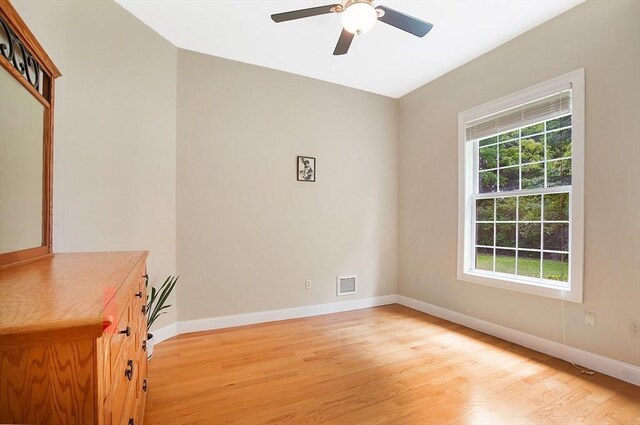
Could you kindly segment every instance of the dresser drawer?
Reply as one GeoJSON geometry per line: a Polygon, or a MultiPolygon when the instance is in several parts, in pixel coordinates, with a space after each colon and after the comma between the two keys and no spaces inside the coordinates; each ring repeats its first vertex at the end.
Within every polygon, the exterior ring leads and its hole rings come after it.
{"type": "Polygon", "coordinates": [[[136,381],[135,373],[135,367],[134,365],[132,381],[130,381],[125,376],[125,379],[120,381],[116,387],[112,390],[113,394],[111,413],[111,425],[128,425],[130,418],[135,420],[136,400],[136,389],[133,383],[136,381]]]}
{"type": "Polygon", "coordinates": [[[147,325],[146,316],[146,289],[143,289],[132,296],[131,307],[131,320],[132,326],[135,330],[138,333],[146,336],[146,323],[147,325]],[[137,294],[141,294],[141,297],[138,297],[137,294]]]}
{"type": "MultiPolygon", "coordinates": [[[[142,373],[146,374],[146,355],[142,357],[142,336],[134,329],[139,326],[132,327],[133,323],[129,322],[130,333],[128,337],[125,333],[112,336],[111,347],[111,357],[112,378],[110,413],[113,425],[128,424],[130,419],[140,424],[140,420],[136,421],[135,408],[142,390],[142,373]]],[[[134,309],[130,306],[126,311],[125,318],[134,309]]]]}
{"type": "Polygon", "coordinates": [[[138,311],[136,312],[142,312],[142,308],[146,302],[146,287],[145,282],[146,280],[144,276],[138,276],[133,284],[132,295],[132,303],[133,307],[138,311]]]}
{"type": "Polygon", "coordinates": [[[130,315],[130,307],[126,307],[120,319],[117,323],[117,327],[114,332],[110,337],[110,362],[113,382],[117,382],[118,376],[123,374],[126,367],[127,359],[133,359],[132,354],[135,348],[135,329],[131,326],[130,315]]]}

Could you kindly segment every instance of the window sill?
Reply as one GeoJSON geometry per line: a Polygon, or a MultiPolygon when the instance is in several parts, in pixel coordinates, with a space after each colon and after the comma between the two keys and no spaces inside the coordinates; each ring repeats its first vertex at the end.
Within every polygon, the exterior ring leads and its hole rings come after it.
{"type": "Polygon", "coordinates": [[[541,283],[531,281],[525,278],[520,279],[516,276],[504,278],[491,274],[491,275],[476,271],[458,272],[458,280],[468,282],[504,289],[551,298],[564,300],[582,304],[582,294],[577,291],[557,286],[545,285],[541,283]]]}

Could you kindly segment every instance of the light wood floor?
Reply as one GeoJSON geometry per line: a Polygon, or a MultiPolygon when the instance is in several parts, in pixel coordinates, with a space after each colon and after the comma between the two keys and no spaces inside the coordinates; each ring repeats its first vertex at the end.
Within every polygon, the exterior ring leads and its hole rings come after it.
{"type": "Polygon", "coordinates": [[[392,305],[343,313],[178,336],[159,345],[149,366],[150,389],[145,420],[147,424],[415,424],[640,424],[640,388],[601,374],[583,376],[571,365],[557,359],[398,305],[392,305]]]}

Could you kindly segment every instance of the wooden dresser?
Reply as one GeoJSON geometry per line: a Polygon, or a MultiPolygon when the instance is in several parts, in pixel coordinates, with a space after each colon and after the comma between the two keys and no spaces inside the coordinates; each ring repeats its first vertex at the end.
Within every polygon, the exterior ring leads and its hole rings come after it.
{"type": "Polygon", "coordinates": [[[0,423],[135,425],[143,423],[147,384],[145,289],[147,252],[109,252],[99,253],[56,254],[51,258],[0,271],[0,423]]]}

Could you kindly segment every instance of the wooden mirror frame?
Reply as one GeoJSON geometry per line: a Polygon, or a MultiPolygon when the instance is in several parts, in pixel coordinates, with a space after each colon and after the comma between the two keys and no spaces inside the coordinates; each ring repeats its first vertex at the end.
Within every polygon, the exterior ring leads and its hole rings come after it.
{"type": "Polygon", "coordinates": [[[15,9],[8,0],[0,0],[0,31],[9,41],[9,45],[0,41],[0,65],[31,93],[44,106],[43,151],[43,192],[42,207],[43,211],[42,230],[42,245],[35,247],[0,254],[0,269],[46,258],[52,255],[52,183],[53,159],[54,95],[54,83],[56,78],[60,77],[61,73],[39,43],[15,9]]]}

